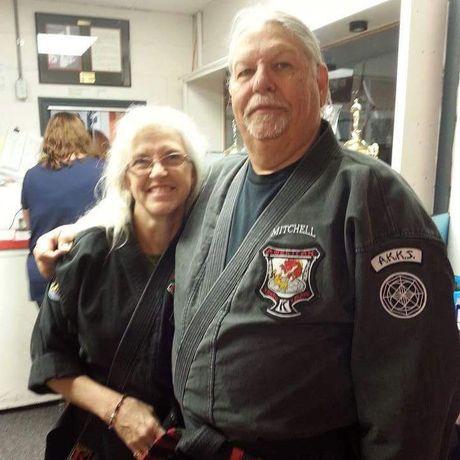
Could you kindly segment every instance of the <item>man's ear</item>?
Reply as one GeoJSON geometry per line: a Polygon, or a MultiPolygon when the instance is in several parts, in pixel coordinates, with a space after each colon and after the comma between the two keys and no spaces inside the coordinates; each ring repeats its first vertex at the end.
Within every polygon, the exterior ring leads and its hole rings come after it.
{"type": "Polygon", "coordinates": [[[326,64],[319,64],[317,70],[317,82],[319,90],[320,98],[320,107],[327,103],[329,89],[328,82],[328,70],[326,64]]]}

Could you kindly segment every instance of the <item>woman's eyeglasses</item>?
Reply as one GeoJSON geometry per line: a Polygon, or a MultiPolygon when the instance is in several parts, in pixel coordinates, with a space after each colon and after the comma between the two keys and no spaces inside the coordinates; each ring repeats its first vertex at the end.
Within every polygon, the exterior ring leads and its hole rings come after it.
{"type": "Polygon", "coordinates": [[[184,153],[174,152],[163,156],[158,159],[154,159],[151,157],[146,156],[144,157],[139,157],[133,160],[128,164],[127,169],[134,174],[139,176],[146,175],[150,174],[153,167],[155,163],[160,163],[163,168],[173,168],[178,167],[187,161],[190,161],[189,156],[184,153]]]}

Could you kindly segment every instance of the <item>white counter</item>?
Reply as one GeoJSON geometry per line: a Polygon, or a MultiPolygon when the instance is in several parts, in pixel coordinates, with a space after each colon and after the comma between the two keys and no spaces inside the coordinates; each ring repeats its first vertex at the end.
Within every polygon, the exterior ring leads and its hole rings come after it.
{"type": "Polygon", "coordinates": [[[34,404],[58,398],[54,395],[39,396],[27,390],[27,384],[30,365],[29,345],[31,333],[38,311],[36,304],[28,300],[28,285],[26,269],[26,258],[28,251],[25,249],[0,251],[0,410],[34,404]]]}

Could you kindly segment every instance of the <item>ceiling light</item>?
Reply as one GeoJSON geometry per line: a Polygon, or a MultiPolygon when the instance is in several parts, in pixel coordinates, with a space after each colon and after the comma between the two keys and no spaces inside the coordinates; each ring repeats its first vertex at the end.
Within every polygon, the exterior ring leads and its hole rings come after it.
{"type": "Polygon", "coordinates": [[[39,54],[70,55],[68,56],[81,56],[86,50],[90,48],[97,39],[97,37],[91,36],[81,36],[58,34],[51,34],[39,33],[37,36],[37,46],[39,54]]]}
{"type": "Polygon", "coordinates": [[[365,20],[354,20],[356,21],[351,21],[349,24],[349,31],[352,32],[357,33],[367,31],[368,27],[368,22],[365,20]]]}
{"type": "Polygon", "coordinates": [[[328,71],[329,79],[335,79],[352,77],[354,72],[354,70],[350,68],[339,68],[339,69],[328,71]]]}

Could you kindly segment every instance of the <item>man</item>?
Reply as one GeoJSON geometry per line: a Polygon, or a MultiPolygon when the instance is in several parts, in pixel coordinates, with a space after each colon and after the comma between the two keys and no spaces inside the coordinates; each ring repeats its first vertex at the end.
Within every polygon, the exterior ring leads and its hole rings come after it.
{"type": "Polygon", "coordinates": [[[446,458],[458,406],[453,400],[458,377],[459,347],[452,306],[452,274],[444,246],[435,227],[408,185],[385,164],[358,153],[342,151],[326,122],[321,121],[320,110],[328,94],[327,71],[314,36],[298,19],[283,13],[269,12],[257,7],[241,11],[234,23],[229,55],[230,91],[234,115],[248,151],[249,160],[231,155],[213,169],[188,220],[177,247],[173,362],[175,394],[182,410],[187,429],[178,449],[195,459],[219,458],[233,448],[228,458],[298,459],[433,460],[446,458]]]}
{"type": "Polygon", "coordinates": [[[457,408],[450,406],[458,376],[458,340],[452,311],[452,274],[443,245],[433,224],[406,183],[384,164],[358,153],[342,152],[328,125],[320,120],[320,107],[325,103],[328,91],[327,70],[313,35],[301,22],[288,15],[254,8],[241,12],[233,26],[229,57],[230,91],[235,118],[248,151],[249,162],[229,157],[211,176],[188,221],[176,251],[175,335],[173,357],[175,391],[188,427],[202,432],[206,425],[249,453],[263,458],[409,460],[445,458],[457,408]]]}

